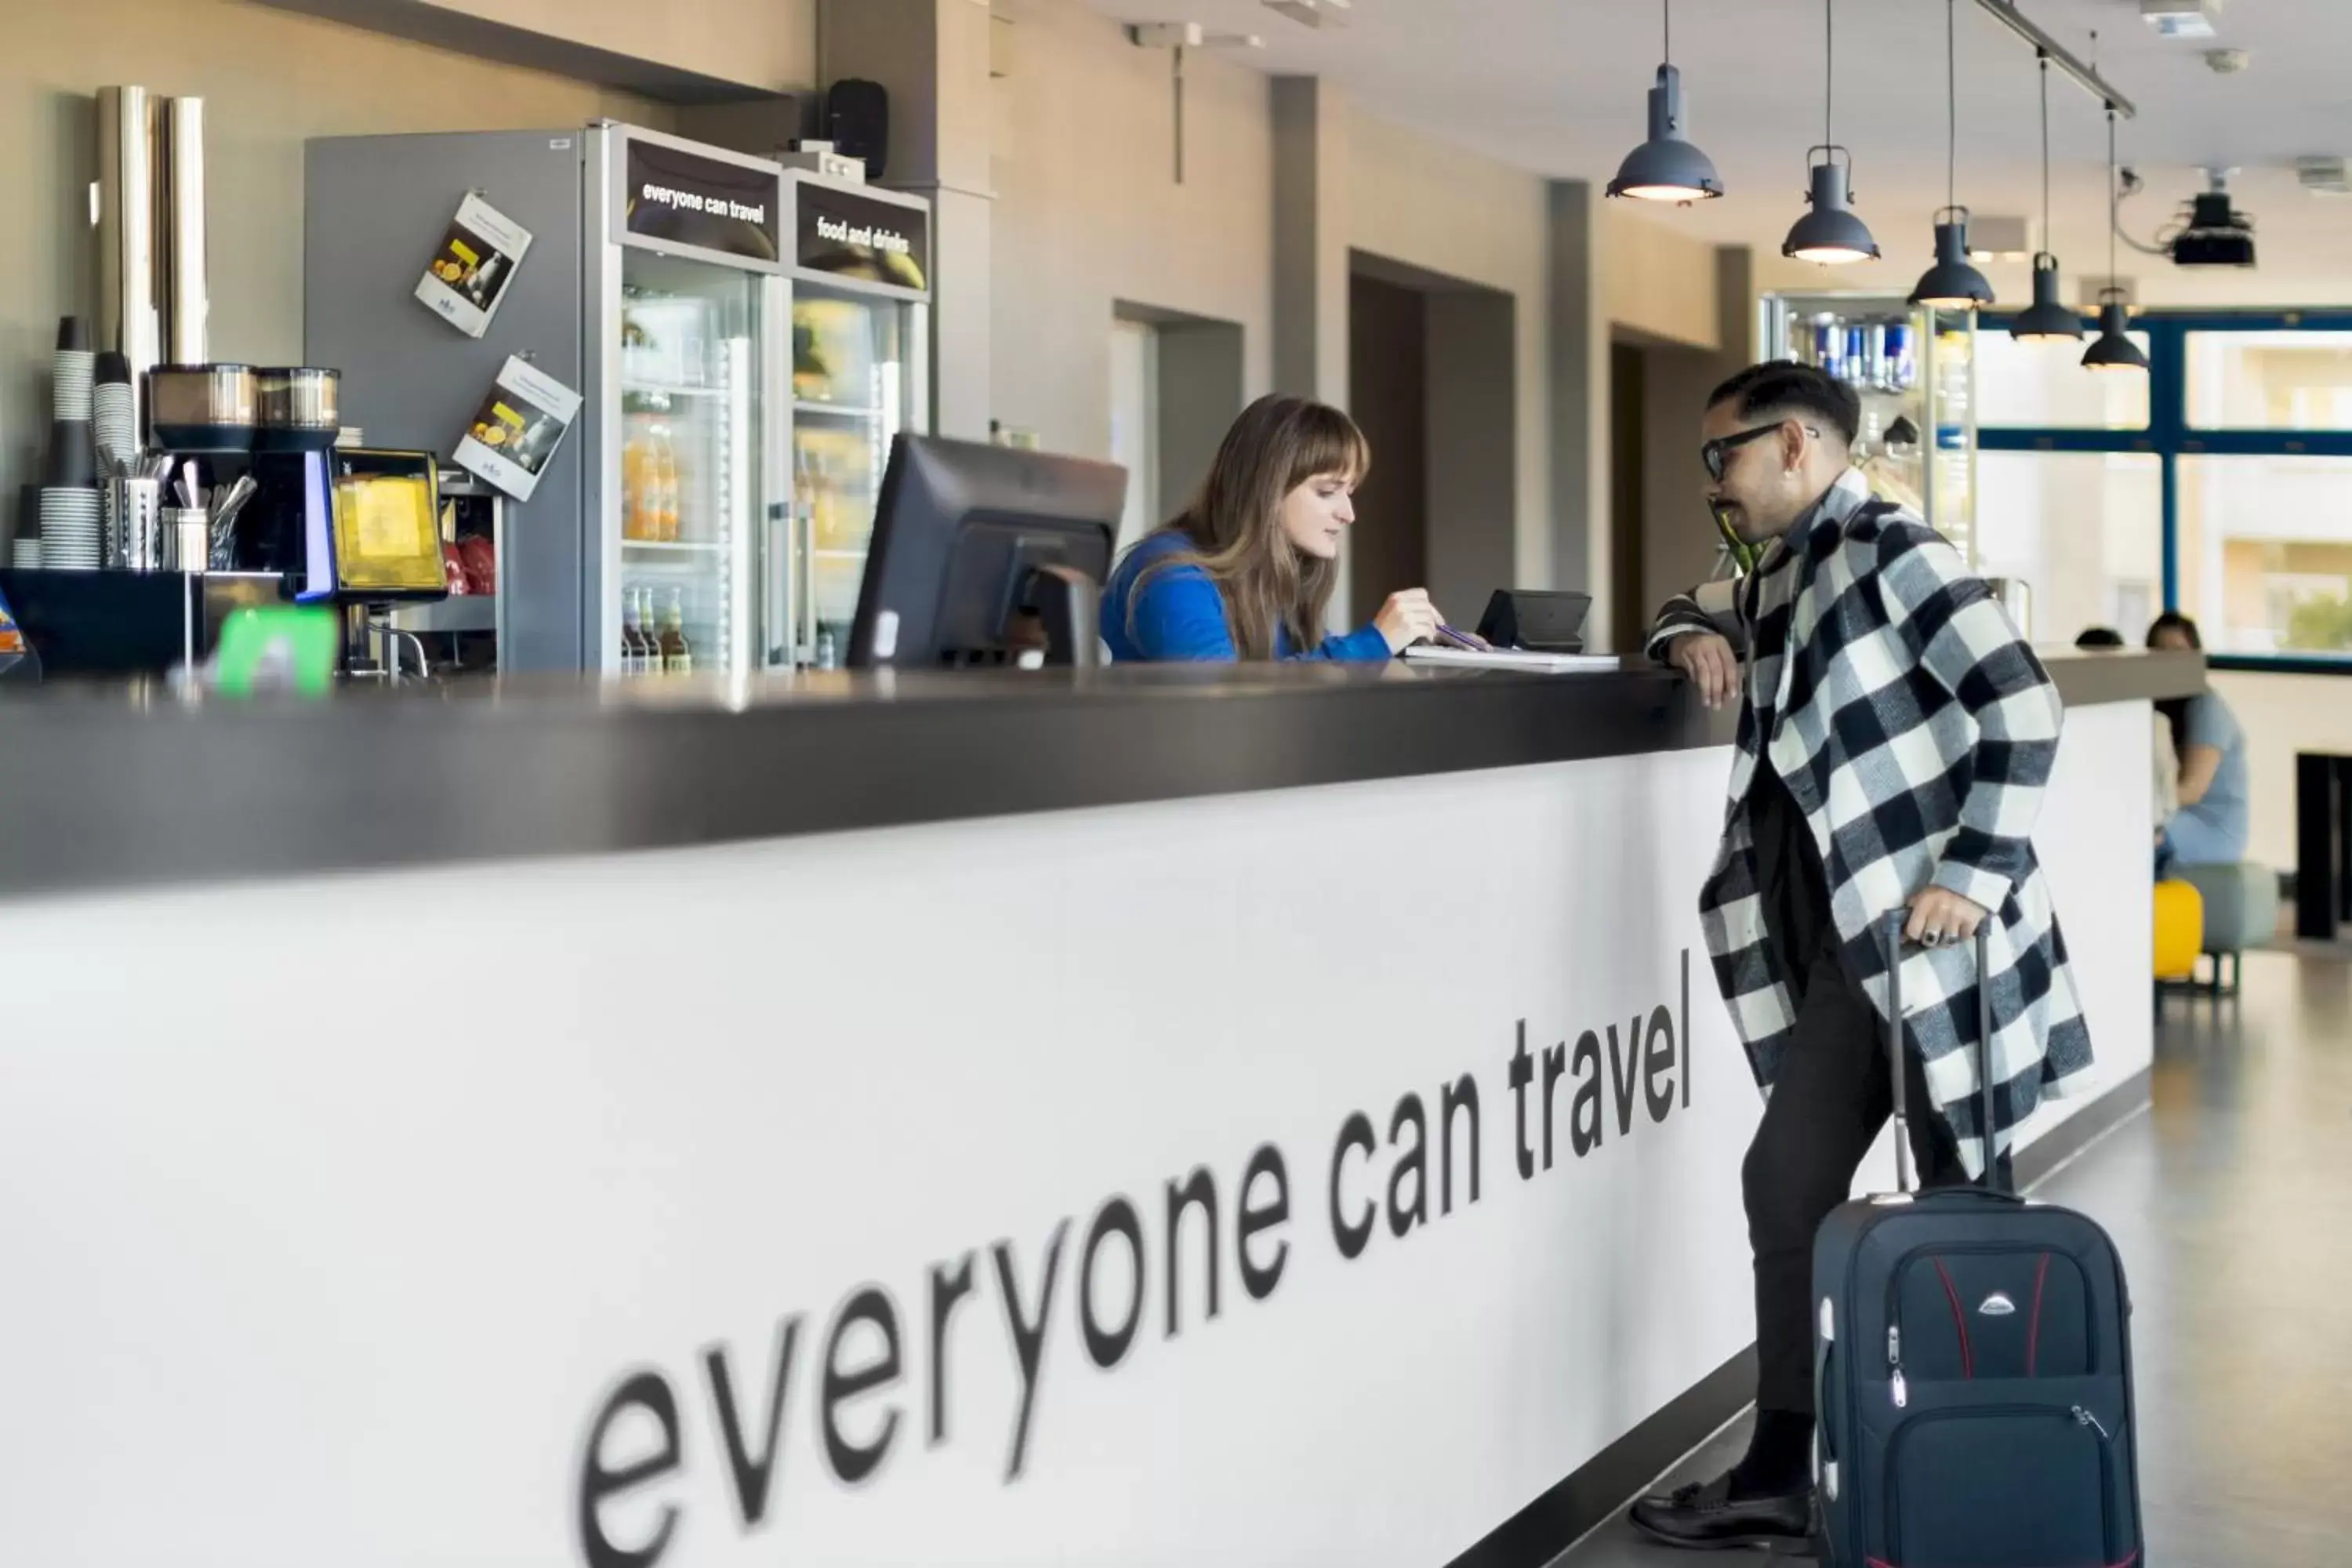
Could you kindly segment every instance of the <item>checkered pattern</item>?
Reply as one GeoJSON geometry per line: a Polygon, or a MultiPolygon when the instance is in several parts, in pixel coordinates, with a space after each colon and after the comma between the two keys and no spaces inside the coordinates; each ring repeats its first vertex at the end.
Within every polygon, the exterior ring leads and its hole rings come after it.
{"type": "MultiPolygon", "coordinates": [[[[1746,683],[1723,846],[1701,895],[1701,914],[1717,979],[1760,1085],[1769,1092],[1795,1017],[1786,963],[1768,939],[1745,801],[1758,767],[1769,759],[1802,812],[1822,857],[1844,963],[1885,1016],[1885,920],[1933,883],[1993,911],[1990,942],[1996,1141],[2002,1148],[2044,1095],[2062,1096],[2087,1082],[2093,1058],[2055,911],[2029,839],[2056,755],[2063,710],[2052,681],[1997,602],[1949,543],[1905,510],[1872,500],[1862,477],[1850,471],[1744,580],[1709,584],[1666,605],[1648,644],[1661,659],[1673,638],[1706,630],[1726,634],[1746,655],[1746,683]]],[[[1979,1013],[1973,943],[1908,953],[1901,978],[1910,1045],[1923,1058],[1929,1091],[1954,1127],[1971,1174],[1983,1168],[1974,1050],[1979,1013]]]]}

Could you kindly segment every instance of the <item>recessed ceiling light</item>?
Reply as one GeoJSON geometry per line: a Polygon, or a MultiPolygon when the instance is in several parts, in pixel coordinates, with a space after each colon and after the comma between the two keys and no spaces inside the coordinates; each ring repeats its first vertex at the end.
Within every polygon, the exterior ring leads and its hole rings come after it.
{"type": "Polygon", "coordinates": [[[2140,0],[2142,18],[2162,37],[2182,38],[2208,38],[2215,36],[2217,16],[2224,0],[2140,0]]]}
{"type": "Polygon", "coordinates": [[[1352,0],[1264,0],[1264,4],[1270,9],[1305,26],[1317,28],[1345,26],[1352,0]]]}

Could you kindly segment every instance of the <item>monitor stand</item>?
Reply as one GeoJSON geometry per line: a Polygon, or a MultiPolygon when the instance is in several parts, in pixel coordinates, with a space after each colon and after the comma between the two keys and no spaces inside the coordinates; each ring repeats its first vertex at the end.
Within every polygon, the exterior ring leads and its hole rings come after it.
{"type": "Polygon", "coordinates": [[[1034,616],[1041,623],[1045,640],[1045,665],[1090,669],[1100,665],[1099,620],[1100,587],[1090,575],[1076,568],[1058,563],[1039,563],[1029,565],[1020,577],[1014,605],[1015,612],[1034,616]]]}

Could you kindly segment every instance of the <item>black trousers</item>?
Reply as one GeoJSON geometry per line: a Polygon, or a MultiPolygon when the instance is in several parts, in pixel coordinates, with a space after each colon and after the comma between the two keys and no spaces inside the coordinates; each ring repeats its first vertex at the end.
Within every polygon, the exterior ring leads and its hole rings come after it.
{"type": "MultiPolygon", "coordinates": [[[[1883,1026],[1874,1008],[1848,976],[1832,947],[1818,949],[1803,975],[1797,1021],[1764,1114],[1743,1163],[1743,1190],[1754,1262],[1759,1408],[1812,1415],[1811,1264],[1815,1233],[1830,1211],[1847,1199],[1860,1164],[1892,1113],[1892,1088],[1883,1026]]],[[[1949,1125],[1932,1109],[1916,1053],[1906,1052],[1906,1103],[1912,1150],[1922,1186],[1966,1180],[1949,1125]]]]}
{"type": "MultiPolygon", "coordinates": [[[[1795,1025],[1741,1174],[1754,1262],[1759,1408],[1810,1415],[1813,1411],[1811,1286],[1813,1241],[1823,1217],[1849,1196],[1858,1167],[1892,1114],[1892,1085],[1884,1024],[1843,964],[1818,851],[1798,807],[1769,762],[1760,766],[1748,805],[1769,939],[1783,960],[1797,1006],[1795,1025]]],[[[1905,1052],[1906,1097],[1915,1166],[1923,1187],[1965,1181],[1956,1141],[1929,1100],[1916,1054],[1905,1052]]]]}

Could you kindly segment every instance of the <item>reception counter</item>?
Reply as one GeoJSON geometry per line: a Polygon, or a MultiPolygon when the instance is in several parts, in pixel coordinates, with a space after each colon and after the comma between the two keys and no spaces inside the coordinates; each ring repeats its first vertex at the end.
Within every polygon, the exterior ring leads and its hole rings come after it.
{"type": "MultiPolygon", "coordinates": [[[[18,1557],[73,1568],[163,1559],[271,1568],[471,1564],[1537,1564],[1739,1405],[1752,1328],[1738,1168],[1759,1101],[1708,973],[1695,904],[1722,821],[1731,724],[1667,673],[1434,676],[1402,667],[530,689],[190,709],[106,692],[0,704],[0,945],[10,976],[0,1096],[0,1447],[18,1557]]],[[[2203,687],[2195,656],[2052,656],[2068,728],[2039,835],[2102,1066],[2101,1091],[2030,1122],[2021,1167],[2042,1169],[2145,1101],[2149,1023],[2148,702],[2203,687]]],[[[1892,1180],[1884,1140],[1864,1183],[1892,1180]]]]}

